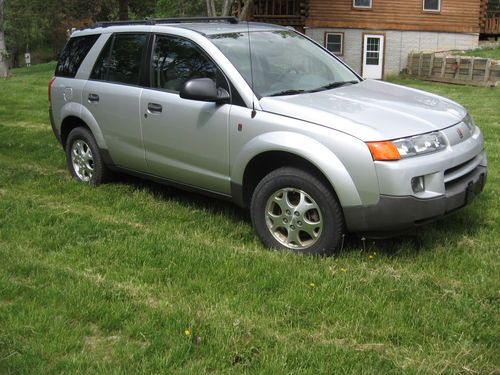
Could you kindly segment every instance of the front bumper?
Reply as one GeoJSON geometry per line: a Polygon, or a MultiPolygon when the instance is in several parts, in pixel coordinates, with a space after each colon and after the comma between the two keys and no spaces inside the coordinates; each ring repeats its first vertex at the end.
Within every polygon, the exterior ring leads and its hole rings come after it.
{"type": "Polygon", "coordinates": [[[374,205],[368,206],[344,207],[344,213],[347,227],[350,232],[381,235],[385,233],[403,231],[436,219],[467,205],[477,195],[482,191],[486,182],[487,172],[487,167],[479,165],[471,172],[447,185],[445,194],[434,198],[423,199],[410,196],[396,196],[382,195],[378,203],[374,205]]]}

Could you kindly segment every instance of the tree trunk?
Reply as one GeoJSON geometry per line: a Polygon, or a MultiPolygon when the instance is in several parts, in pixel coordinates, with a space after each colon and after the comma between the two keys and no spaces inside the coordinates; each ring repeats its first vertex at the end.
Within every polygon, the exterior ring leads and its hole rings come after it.
{"type": "Polygon", "coordinates": [[[125,21],[129,19],[128,14],[128,0],[119,0],[119,20],[125,20],[125,21]]]}
{"type": "Polygon", "coordinates": [[[224,2],[221,16],[229,16],[231,11],[232,6],[234,2],[234,0],[224,0],[224,2]]]}
{"type": "Polygon", "coordinates": [[[239,13],[239,18],[242,20],[248,20],[252,18],[252,13],[251,15],[252,9],[252,5],[253,1],[251,0],[245,0],[243,7],[240,14],[239,13]]]}
{"type": "Polygon", "coordinates": [[[211,10],[212,16],[217,16],[217,12],[215,4],[215,0],[210,0],[211,10]]]}
{"type": "Polygon", "coordinates": [[[206,0],[207,15],[208,17],[212,17],[213,16],[212,11],[210,0],[206,0]]]}
{"type": "Polygon", "coordinates": [[[8,63],[7,52],[5,43],[4,30],[4,8],[5,0],[0,0],[0,77],[7,77],[9,72],[8,67],[8,63]]]}

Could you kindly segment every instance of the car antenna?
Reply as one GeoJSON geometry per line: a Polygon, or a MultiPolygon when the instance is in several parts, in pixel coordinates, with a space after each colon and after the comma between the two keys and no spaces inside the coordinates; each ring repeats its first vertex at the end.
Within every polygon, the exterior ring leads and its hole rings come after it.
{"type": "Polygon", "coordinates": [[[250,31],[249,22],[247,21],[248,42],[249,46],[249,50],[250,68],[251,81],[252,97],[252,107],[251,118],[253,119],[256,115],[255,104],[254,100],[255,96],[254,91],[254,81],[253,72],[252,51],[251,46],[250,31]]]}

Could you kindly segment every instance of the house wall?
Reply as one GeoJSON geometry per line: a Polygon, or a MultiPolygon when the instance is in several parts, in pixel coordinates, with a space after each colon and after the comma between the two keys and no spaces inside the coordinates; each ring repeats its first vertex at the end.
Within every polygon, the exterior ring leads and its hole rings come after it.
{"type": "Polygon", "coordinates": [[[422,0],[372,0],[372,8],[368,9],[353,8],[353,0],[309,0],[309,12],[305,27],[318,28],[337,28],[370,29],[447,32],[468,33],[479,33],[481,13],[484,6],[484,0],[441,0],[441,11],[437,12],[423,11],[422,0]]]}
{"type": "Polygon", "coordinates": [[[422,51],[426,52],[445,51],[455,49],[470,49],[478,47],[478,33],[460,33],[413,31],[357,29],[345,28],[306,28],[306,35],[325,47],[325,32],[344,32],[343,55],[338,57],[348,64],[352,68],[361,75],[362,55],[363,33],[385,34],[385,46],[384,75],[396,74],[402,71],[407,65],[407,59],[410,52],[418,52],[422,51]]]}

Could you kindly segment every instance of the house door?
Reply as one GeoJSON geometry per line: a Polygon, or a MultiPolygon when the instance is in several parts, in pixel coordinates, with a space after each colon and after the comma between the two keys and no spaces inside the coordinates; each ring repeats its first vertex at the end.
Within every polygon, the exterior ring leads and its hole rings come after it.
{"type": "Polygon", "coordinates": [[[383,75],[384,55],[384,35],[370,34],[365,34],[363,42],[363,64],[362,75],[364,78],[375,79],[382,79],[383,75]]]}

